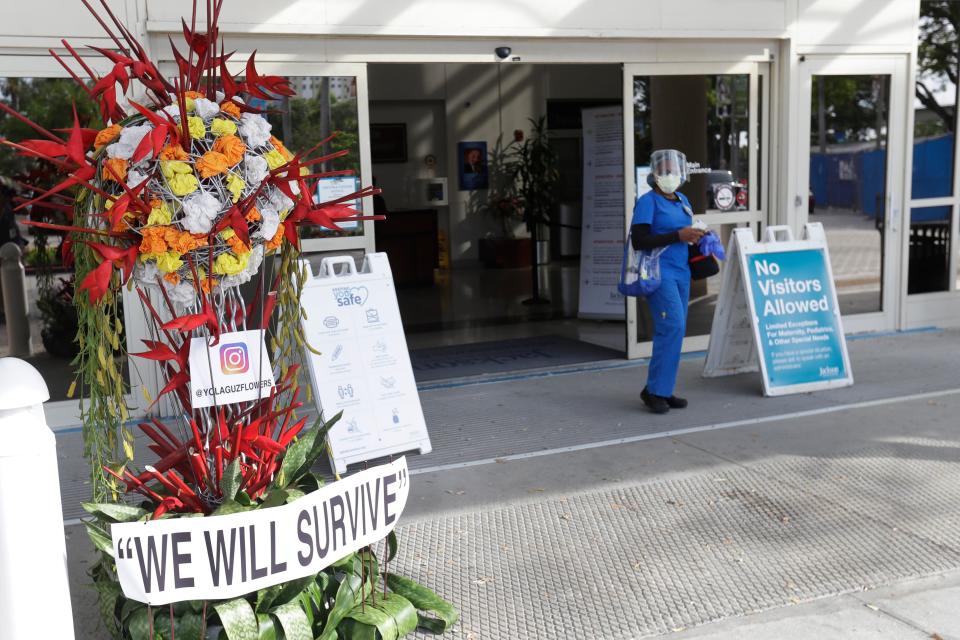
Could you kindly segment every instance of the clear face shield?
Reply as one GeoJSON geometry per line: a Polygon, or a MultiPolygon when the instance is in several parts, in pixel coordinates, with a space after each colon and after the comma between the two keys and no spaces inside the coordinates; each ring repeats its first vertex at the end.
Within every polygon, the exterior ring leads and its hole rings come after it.
{"type": "Polygon", "coordinates": [[[688,180],[685,154],[679,151],[671,149],[662,149],[652,152],[650,161],[651,171],[655,182],[662,192],[672,193],[688,180]]]}

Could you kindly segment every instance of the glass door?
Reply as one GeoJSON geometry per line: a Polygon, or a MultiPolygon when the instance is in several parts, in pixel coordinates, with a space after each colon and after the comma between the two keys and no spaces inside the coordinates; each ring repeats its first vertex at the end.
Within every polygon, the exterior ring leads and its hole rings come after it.
{"type": "Polygon", "coordinates": [[[901,204],[903,195],[905,80],[905,59],[867,56],[829,57],[808,56],[800,62],[799,157],[797,166],[798,222],[822,222],[827,238],[835,284],[846,332],[895,329],[899,301],[901,204]]]}
{"type": "MultiPolygon", "coordinates": [[[[769,80],[767,63],[744,62],[728,64],[707,64],[669,63],[629,64],[624,66],[624,96],[625,226],[629,228],[636,199],[648,191],[649,158],[652,151],[661,148],[673,148],[685,152],[690,168],[690,181],[679,189],[690,201],[696,216],[718,233],[725,244],[735,227],[748,226],[757,229],[766,218],[768,192],[767,143],[769,80]]],[[[721,278],[717,276],[692,283],[684,350],[704,349],[707,344],[721,278]]],[[[627,298],[627,353],[630,358],[645,357],[651,353],[652,323],[645,299],[627,298]]]]}

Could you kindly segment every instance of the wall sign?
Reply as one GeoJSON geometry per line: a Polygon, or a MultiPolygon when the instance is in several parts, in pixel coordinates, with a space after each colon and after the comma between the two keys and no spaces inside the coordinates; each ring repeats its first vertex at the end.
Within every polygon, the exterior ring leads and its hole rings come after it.
{"type": "MultiPolygon", "coordinates": [[[[317,179],[317,202],[326,202],[338,199],[356,192],[361,189],[359,176],[331,176],[317,179]]],[[[360,221],[341,221],[336,224],[343,229],[354,229],[358,227],[360,221]]],[[[350,202],[342,203],[358,211],[362,211],[362,202],[359,198],[350,202]]]]}
{"type": "Polygon", "coordinates": [[[307,351],[308,365],[318,409],[328,418],[342,411],[343,415],[328,434],[332,464],[338,473],[346,472],[347,465],[410,450],[430,453],[431,447],[407,348],[388,259],[385,253],[367,254],[360,272],[356,271],[353,259],[348,256],[323,258],[319,275],[307,279],[302,295],[302,305],[307,315],[303,323],[307,341],[320,355],[307,351]]]}
{"type": "Polygon", "coordinates": [[[234,332],[222,333],[216,345],[210,347],[205,337],[192,338],[189,352],[190,390],[193,409],[257,400],[269,396],[275,383],[268,353],[264,341],[263,330],[247,330],[234,332]]]}
{"type": "Polygon", "coordinates": [[[325,485],[317,490],[282,506],[201,518],[181,518],[112,524],[111,535],[118,576],[123,592],[128,598],[153,605],[192,600],[222,600],[315,574],[338,560],[383,538],[394,529],[406,503],[409,491],[409,478],[405,457],[396,461],[358,472],[343,480],[325,485]]]}
{"type": "Polygon", "coordinates": [[[710,377],[761,369],[765,395],[779,395],[852,385],[853,381],[830,264],[826,240],[821,223],[806,224],[803,240],[795,241],[789,227],[767,227],[765,242],[756,242],[750,229],[736,229],[730,241],[721,292],[714,318],[704,375],[710,377]]]}
{"type": "Polygon", "coordinates": [[[625,316],[624,296],[617,290],[625,240],[623,187],[624,179],[622,106],[588,108],[582,109],[583,145],[583,188],[580,277],[578,318],[622,320],[625,316]]]}

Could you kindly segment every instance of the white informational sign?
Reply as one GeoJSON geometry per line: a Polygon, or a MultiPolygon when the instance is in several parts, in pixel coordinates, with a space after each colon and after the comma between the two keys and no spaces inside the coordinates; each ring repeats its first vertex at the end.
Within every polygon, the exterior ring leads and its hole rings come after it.
{"type": "MultiPolygon", "coordinates": [[[[358,176],[331,176],[317,179],[317,196],[318,202],[328,202],[351,194],[360,190],[360,181],[358,176]]],[[[343,229],[355,229],[360,221],[343,221],[336,224],[343,229]]],[[[362,211],[362,203],[360,199],[352,201],[345,201],[344,204],[358,211],[362,211]]]]}
{"type": "Polygon", "coordinates": [[[201,518],[175,518],[111,525],[111,538],[120,586],[127,598],[155,606],[189,600],[224,600],[315,574],[340,559],[384,538],[394,529],[407,501],[409,481],[406,459],[402,457],[396,461],[358,472],[345,479],[322,486],[317,490],[282,506],[201,518]]]}
{"type": "Polygon", "coordinates": [[[622,262],[625,236],[623,215],[624,193],[622,106],[583,108],[582,113],[583,147],[583,194],[579,300],[578,318],[622,320],[625,316],[624,296],[617,289],[622,262]]]}
{"type": "Polygon", "coordinates": [[[750,228],[736,229],[730,241],[720,294],[714,317],[703,376],[712,377],[761,370],[765,395],[772,396],[853,385],[853,377],[846,346],[824,231],[820,222],[805,225],[803,240],[795,241],[789,227],[767,227],[765,242],[757,242],[750,228]]]}
{"type": "Polygon", "coordinates": [[[196,409],[257,400],[269,397],[275,384],[272,368],[261,329],[222,333],[216,345],[210,347],[207,338],[199,337],[192,338],[189,353],[190,391],[192,408],[196,409]]]}
{"type": "Polygon", "coordinates": [[[328,437],[332,464],[339,474],[350,464],[411,450],[430,453],[431,446],[408,352],[389,263],[385,253],[367,254],[360,272],[356,271],[353,258],[348,256],[323,258],[318,276],[307,279],[302,295],[302,305],[308,317],[303,321],[306,340],[320,355],[307,350],[309,370],[318,407],[326,419],[342,411],[342,417],[332,428],[328,437]],[[343,273],[335,272],[339,265],[343,273]]]}

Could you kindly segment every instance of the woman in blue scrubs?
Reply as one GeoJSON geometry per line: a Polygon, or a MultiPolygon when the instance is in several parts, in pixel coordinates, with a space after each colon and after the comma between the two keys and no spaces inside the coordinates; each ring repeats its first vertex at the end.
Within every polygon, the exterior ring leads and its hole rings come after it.
{"type": "Polygon", "coordinates": [[[653,180],[652,189],[637,200],[632,221],[631,234],[633,247],[637,250],[650,250],[661,247],[665,248],[660,256],[661,286],[647,298],[654,325],[653,348],[646,385],[641,394],[642,400],[653,413],[662,414],[673,408],[684,408],[688,404],[686,399],[673,395],[685,331],[691,278],[688,262],[688,245],[698,241],[704,232],[692,226],[693,213],[687,198],[676,191],[688,178],[684,153],[670,149],[653,151],[650,164],[653,180]]]}

